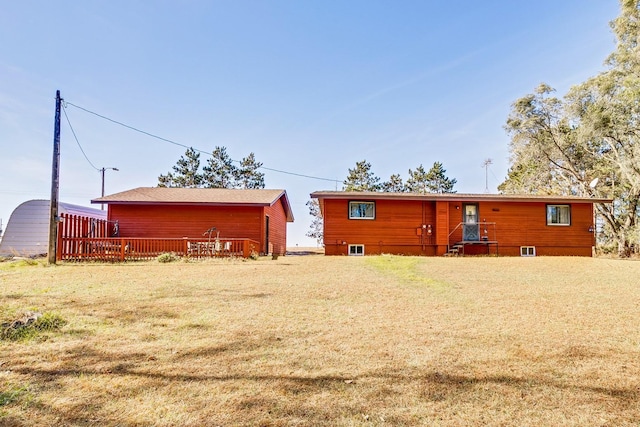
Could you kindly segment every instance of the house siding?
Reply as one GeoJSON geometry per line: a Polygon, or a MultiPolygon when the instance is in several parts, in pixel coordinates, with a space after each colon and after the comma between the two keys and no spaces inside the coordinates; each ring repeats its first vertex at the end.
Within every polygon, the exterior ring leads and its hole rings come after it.
{"type": "MultiPolygon", "coordinates": [[[[269,216],[269,224],[270,228],[269,233],[269,239],[273,254],[284,255],[286,252],[286,229],[287,219],[284,206],[283,206],[282,197],[271,206],[264,208],[265,216],[269,216]]],[[[266,220],[263,220],[263,224],[266,224],[266,220]]],[[[268,247],[266,251],[270,251],[268,247]]]]}
{"type": "Polygon", "coordinates": [[[591,256],[594,236],[589,230],[593,222],[593,205],[589,203],[566,203],[571,209],[571,226],[553,226],[546,223],[546,202],[458,201],[388,200],[359,198],[356,193],[351,199],[323,199],[323,206],[325,255],[348,255],[349,244],[365,245],[364,253],[368,255],[386,253],[413,255],[443,255],[450,245],[462,240],[462,231],[459,225],[463,220],[463,204],[468,203],[478,204],[479,222],[496,223],[496,225],[487,227],[489,240],[498,242],[497,247],[489,248],[483,244],[465,246],[465,254],[483,254],[499,252],[499,255],[520,256],[520,246],[535,246],[537,255],[562,255],[591,256]],[[348,214],[349,201],[375,201],[375,219],[349,219],[348,214]]]}
{"type": "Polygon", "coordinates": [[[388,200],[375,200],[375,219],[349,219],[348,212],[349,201],[374,201],[356,198],[346,200],[324,199],[324,234],[325,254],[330,255],[347,255],[349,244],[365,244],[365,254],[372,254],[386,253],[420,255],[435,255],[436,228],[435,219],[435,202],[407,201],[400,203],[388,200]],[[432,234],[428,234],[423,226],[431,225],[432,234]]]}
{"type": "MultiPolygon", "coordinates": [[[[566,255],[591,256],[594,242],[594,235],[589,230],[593,223],[593,205],[589,203],[566,203],[571,208],[571,224],[567,226],[561,226],[547,225],[546,218],[547,203],[490,202],[478,203],[479,218],[481,222],[496,222],[496,233],[500,255],[520,256],[520,246],[536,246],[536,255],[566,255]]],[[[450,226],[462,220],[462,213],[451,219],[450,226]]],[[[453,235],[453,239],[459,239],[460,235],[453,235]]],[[[477,248],[472,248],[476,251],[485,249],[477,248]]]]}
{"type": "MultiPolygon", "coordinates": [[[[180,205],[176,206],[164,205],[143,205],[110,203],[109,208],[109,221],[118,221],[120,236],[132,237],[195,238],[202,238],[205,231],[215,226],[221,238],[241,238],[252,239],[262,243],[263,206],[252,207],[180,205]]],[[[265,249],[261,247],[261,253],[265,249]]],[[[211,235],[215,236],[216,232],[211,235]]]]}

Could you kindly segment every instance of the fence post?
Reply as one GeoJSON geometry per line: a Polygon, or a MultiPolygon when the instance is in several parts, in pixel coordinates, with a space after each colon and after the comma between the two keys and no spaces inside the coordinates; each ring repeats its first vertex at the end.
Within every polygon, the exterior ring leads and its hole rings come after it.
{"type": "MultiPolygon", "coordinates": [[[[56,261],[58,261],[62,260],[62,253],[63,247],[62,243],[63,239],[62,236],[64,220],[64,215],[63,217],[63,221],[59,221],[56,225],[58,229],[57,232],[56,239],[57,237],[56,248],[57,246],[56,255],[56,261]]],[[[65,214],[60,214],[63,215],[65,214]]]]}
{"type": "Polygon", "coordinates": [[[125,247],[124,240],[122,237],[120,240],[121,255],[120,257],[121,261],[124,261],[125,259],[125,247]]]}

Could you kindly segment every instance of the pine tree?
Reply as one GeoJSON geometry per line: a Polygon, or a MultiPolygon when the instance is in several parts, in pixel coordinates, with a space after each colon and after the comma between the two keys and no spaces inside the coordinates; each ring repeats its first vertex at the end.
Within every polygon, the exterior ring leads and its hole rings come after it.
{"type": "Polygon", "coordinates": [[[457,181],[456,179],[451,179],[446,176],[446,172],[441,162],[435,162],[429,171],[426,172],[422,164],[417,167],[415,171],[410,169],[409,170],[409,177],[406,183],[406,188],[408,192],[423,193],[455,193],[453,188],[457,181]]]}
{"type": "Polygon", "coordinates": [[[421,193],[427,193],[431,192],[428,183],[428,176],[422,164],[420,164],[415,171],[410,168],[408,172],[409,176],[406,183],[406,187],[408,192],[421,193]]]}
{"type": "Polygon", "coordinates": [[[239,170],[237,168],[236,181],[237,185],[241,188],[248,189],[262,189],[265,187],[264,178],[264,174],[258,170],[263,164],[255,160],[255,156],[252,151],[248,156],[242,159],[239,170]]]}
{"type": "Polygon", "coordinates": [[[356,163],[356,167],[352,169],[349,169],[349,173],[347,178],[344,182],[343,191],[380,191],[380,178],[374,175],[371,171],[371,164],[364,160],[356,163]]]}
{"type": "Polygon", "coordinates": [[[233,161],[227,153],[226,147],[222,147],[216,146],[212,153],[212,157],[207,160],[207,164],[203,169],[203,181],[206,188],[238,188],[238,183],[237,179],[239,175],[237,168],[233,165],[233,161]]]}
{"type": "Polygon", "coordinates": [[[185,155],[180,158],[175,166],[173,166],[173,174],[171,171],[166,175],[160,175],[158,178],[158,187],[171,187],[194,188],[200,187],[202,184],[202,177],[199,173],[200,163],[200,154],[191,147],[185,152],[185,155]]]}
{"type": "Polygon", "coordinates": [[[399,193],[407,191],[402,179],[399,174],[394,174],[390,176],[389,181],[383,182],[381,185],[381,190],[384,192],[388,192],[399,193]]]}
{"type": "Polygon", "coordinates": [[[433,167],[427,172],[426,178],[427,186],[430,193],[455,193],[454,186],[457,182],[456,178],[451,179],[446,176],[446,171],[441,162],[434,162],[433,167]]]}

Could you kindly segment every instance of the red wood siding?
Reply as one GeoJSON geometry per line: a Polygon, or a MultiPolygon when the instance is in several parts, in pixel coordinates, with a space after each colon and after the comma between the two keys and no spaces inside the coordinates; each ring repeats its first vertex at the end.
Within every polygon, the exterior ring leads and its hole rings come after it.
{"type": "MultiPolygon", "coordinates": [[[[262,217],[263,207],[239,207],[180,205],[175,206],[155,205],[109,204],[109,221],[118,220],[120,235],[124,237],[174,238],[189,237],[194,238],[201,237],[205,231],[212,227],[216,227],[220,234],[220,238],[246,238],[260,242],[264,240],[261,235],[262,217]]],[[[216,231],[211,235],[215,237],[216,231]]]]}
{"type": "Polygon", "coordinates": [[[269,223],[270,227],[269,234],[269,240],[272,246],[273,254],[283,255],[285,254],[287,245],[286,240],[286,231],[287,219],[285,209],[282,202],[282,197],[278,201],[271,206],[264,209],[265,215],[269,215],[269,223]]]}
{"type": "MultiPolygon", "coordinates": [[[[546,218],[547,203],[521,202],[486,202],[478,204],[479,221],[484,222],[496,222],[496,237],[499,244],[499,251],[501,255],[507,255],[520,256],[520,246],[536,246],[536,255],[568,255],[591,256],[594,234],[588,230],[593,223],[593,205],[589,203],[578,203],[570,204],[571,214],[571,226],[547,225],[546,218]]],[[[450,227],[455,227],[462,219],[461,209],[459,215],[450,218],[450,227]]],[[[458,232],[451,237],[459,239],[458,232]]],[[[485,248],[475,248],[486,252],[485,248]]]]}
{"type": "Polygon", "coordinates": [[[437,224],[436,229],[437,237],[436,241],[437,247],[436,249],[437,255],[441,255],[447,252],[448,248],[450,228],[449,229],[450,208],[449,203],[442,201],[436,202],[437,218],[437,224]]]}
{"type": "MultiPolygon", "coordinates": [[[[462,240],[462,229],[455,229],[463,220],[463,203],[446,201],[430,202],[407,200],[370,200],[354,198],[350,199],[324,199],[324,232],[325,254],[330,255],[347,255],[349,245],[360,244],[365,246],[365,254],[394,253],[413,255],[441,255],[446,252],[447,246],[462,240]],[[348,207],[350,201],[375,201],[375,219],[348,219],[348,207]],[[432,234],[427,234],[424,226],[431,225],[432,234]]],[[[536,255],[567,255],[590,256],[594,235],[588,230],[593,221],[593,208],[591,203],[571,203],[571,226],[553,226],[546,223],[546,202],[477,202],[480,222],[496,223],[495,228],[489,227],[489,240],[498,240],[499,255],[520,256],[520,246],[536,246],[536,255]]],[[[487,254],[487,247],[483,245],[470,245],[464,248],[466,254],[487,254]]]]}
{"type": "MultiPolygon", "coordinates": [[[[389,200],[375,200],[375,219],[349,219],[348,214],[349,200],[325,199],[323,216],[324,220],[324,234],[325,254],[330,255],[346,255],[350,244],[365,244],[365,254],[395,253],[431,255],[435,254],[434,246],[436,238],[435,202],[405,201],[401,203],[389,200]],[[427,233],[431,224],[431,234],[427,233]]],[[[360,199],[354,199],[351,201],[369,201],[360,199]]]]}

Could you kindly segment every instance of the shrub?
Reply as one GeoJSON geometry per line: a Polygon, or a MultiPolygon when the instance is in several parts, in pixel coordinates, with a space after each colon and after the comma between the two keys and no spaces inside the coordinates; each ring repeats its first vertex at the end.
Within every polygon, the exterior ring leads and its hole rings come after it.
{"type": "Polygon", "coordinates": [[[178,259],[174,253],[163,253],[157,257],[157,261],[160,263],[167,263],[175,261],[178,259]]]}

